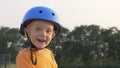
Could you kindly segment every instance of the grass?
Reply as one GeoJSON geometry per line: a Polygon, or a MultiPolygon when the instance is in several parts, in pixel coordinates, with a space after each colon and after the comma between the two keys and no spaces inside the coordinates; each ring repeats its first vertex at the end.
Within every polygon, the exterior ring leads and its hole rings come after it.
{"type": "Polygon", "coordinates": [[[7,68],[17,68],[16,65],[17,64],[9,64],[7,68]]]}
{"type": "MultiPolygon", "coordinates": [[[[8,64],[6,68],[17,68],[16,65],[17,64],[8,64]]],[[[4,68],[5,66],[4,65],[0,65],[0,68],[4,68]]]]}

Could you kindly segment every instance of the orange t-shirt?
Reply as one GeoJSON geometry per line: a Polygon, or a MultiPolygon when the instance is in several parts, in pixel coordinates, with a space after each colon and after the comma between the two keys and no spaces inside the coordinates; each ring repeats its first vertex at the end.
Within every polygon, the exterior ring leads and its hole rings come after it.
{"type": "Polygon", "coordinates": [[[30,57],[30,49],[28,48],[26,48],[18,54],[16,60],[17,68],[58,68],[57,64],[54,58],[53,54],[50,50],[45,48],[42,50],[35,51],[35,52],[37,59],[37,64],[35,65],[33,65],[30,57]]]}

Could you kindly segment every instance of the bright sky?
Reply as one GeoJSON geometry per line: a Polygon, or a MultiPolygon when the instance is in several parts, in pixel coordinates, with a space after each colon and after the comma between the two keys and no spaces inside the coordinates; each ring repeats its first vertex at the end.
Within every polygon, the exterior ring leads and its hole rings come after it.
{"type": "Polygon", "coordinates": [[[29,8],[36,6],[45,6],[49,7],[53,9],[57,12],[61,22],[62,26],[63,26],[71,30],[76,26],[85,25],[95,24],[100,26],[103,27],[112,27],[114,26],[119,28],[120,22],[120,0],[1,0],[0,5],[0,26],[6,26],[14,28],[19,28],[20,24],[25,13],[29,8]]]}

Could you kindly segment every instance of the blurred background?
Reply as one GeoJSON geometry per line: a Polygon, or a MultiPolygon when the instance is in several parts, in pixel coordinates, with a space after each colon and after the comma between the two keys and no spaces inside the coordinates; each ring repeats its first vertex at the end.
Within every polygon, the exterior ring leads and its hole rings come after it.
{"type": "Polygon", "coordinates": [[[51,8],[55,10],[57,13],[61,22],[62,27],[61,32],[48,48],[52,50],[54,53],[57,62],[59,66],[59,68],[120,68],[120,26],[119,28],[120,22],[120,1],[118,0],[68,0],[59,0],[61,1],[53,0],[18,0],[20,1],[14,0],[10,1],[6,0],[0,2],[0,9],[1,7],[0,14],[0,64],[0,68],[16,68],[16,64],[15,60],[18,53],[20,51],[24,48],[28,47],[29,45],[27,41],[25,41],[24,37],[19,34],[19,28],[23,17],[26,11],[30,8],[36,6],[46,6],[51,8]]]}

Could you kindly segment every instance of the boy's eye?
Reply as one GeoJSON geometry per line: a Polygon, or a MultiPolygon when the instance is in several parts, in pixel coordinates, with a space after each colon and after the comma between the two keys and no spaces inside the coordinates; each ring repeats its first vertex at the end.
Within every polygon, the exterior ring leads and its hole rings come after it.
{"type": "Polygon", "coordinates": [[[51,33],[53,31],[51,30],[46,30],[47,33],[51,33]]]}
{"type": "Polygon", "coordinates": [[[35,28],[36,31],[40,31],[42,29],[38,28],[35,28]]]}

